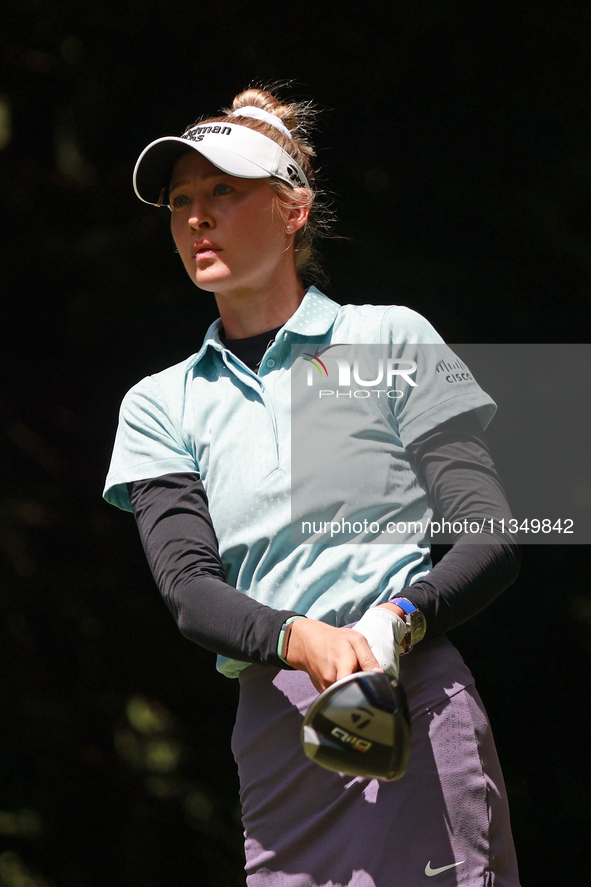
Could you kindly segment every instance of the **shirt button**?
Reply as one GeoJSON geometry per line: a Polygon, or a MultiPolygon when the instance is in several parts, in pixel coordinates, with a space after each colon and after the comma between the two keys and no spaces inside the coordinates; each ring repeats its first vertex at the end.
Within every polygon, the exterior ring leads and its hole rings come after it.
{"type": "Polygon", "coordinates": [[[273,368],[274,367],[276,362],[273,358],[269,358],[266,362],[266,366],[269,368],[273,368]]]}

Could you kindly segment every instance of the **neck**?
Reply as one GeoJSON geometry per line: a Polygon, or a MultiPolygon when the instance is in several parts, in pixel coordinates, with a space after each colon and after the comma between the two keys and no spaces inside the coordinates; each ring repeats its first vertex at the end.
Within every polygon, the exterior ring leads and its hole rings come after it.
{"type": "Polygon", "coordinates": [[[215,295],[226,338],[231,339],[247,338],[283,326],[296,311],[305,295],[305,291],[296,279],[290,287],[283,286],[277,291],[266,289],[262,291],[243,291],[215,295]]]}

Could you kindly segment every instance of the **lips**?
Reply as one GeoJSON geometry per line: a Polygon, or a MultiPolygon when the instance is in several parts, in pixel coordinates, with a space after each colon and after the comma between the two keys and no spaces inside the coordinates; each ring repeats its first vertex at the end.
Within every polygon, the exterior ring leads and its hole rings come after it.
{"type": "Polygon", "coordinates": [[[192,254],[194,259],[197,260],[214,257],[221,249],[218,245],[213,242],[207,241],[203,241],[193,245],[192,254]]]}

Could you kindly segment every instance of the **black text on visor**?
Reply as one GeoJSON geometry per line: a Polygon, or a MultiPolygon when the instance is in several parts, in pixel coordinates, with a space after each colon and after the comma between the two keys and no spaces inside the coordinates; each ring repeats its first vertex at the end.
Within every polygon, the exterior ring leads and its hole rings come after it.
{"type": "Polygon", "coordinates": [[[277,142],[250,128],[236,124],[217,123],[198,125],[190,128],[180,137],[169,136],[158,139],[148,145],[138,159],[133,176],[134,189],[138,197],[144,202],[155,205],[168,204],[167,192],[173,168],[177,160],[189,149],[194,149],[224,172],[241,178],[255,178],[276,177],[294,187],[310,187],[307,179],[300,166],[277,142]]]}

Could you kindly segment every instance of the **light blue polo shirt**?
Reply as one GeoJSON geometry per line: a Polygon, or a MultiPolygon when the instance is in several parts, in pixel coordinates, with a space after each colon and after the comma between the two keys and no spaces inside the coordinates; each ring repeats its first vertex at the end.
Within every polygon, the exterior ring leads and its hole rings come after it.
{"type": "MultiPolygon", "coordinates": [[[[467,372],[455,372],[457,359],[428,322],[411,309],[397,306],[339,305],[312,287],[266,352],[256,375],[223,346],[219,336],[221,320],[211,325],[200,350],[185,361],[137,383],[124,398],[104,497],[113,505],[131,511],[126,483],[172,473],[199,472],[206,491],[228,583],[256,600],[277,609],[287,609],[339,626],[356,621],[368,607],[388,600],[430,571],[429,547],[414,534],[391,541],[366,532],[354,533],[346,543],[335,544],[324,535],[303,543],[291,524],[311,515],[362,522],[369,514],[400,523],[413,515],[430,516],[426,495],[406,456],[405,446],[427,431],[463,412],[475,410],[485,428],[496,407],[467,372]],[[318,395],[320,391],[336,391],[338,361],[329,366],[329,354],[346,358],[348,346],[387,346],[387,354],[403,356],[407,370],[415,361],[416,371],[396,379],[397,399],[369,397],[318,395]],[[330,466],[338,461],[326,453],[307,462],[294,456],[297,512],[292,515],[292,425],[299,422],[303,395],[316,418],[314,428],[330,426],[332,416],[346,409],[351,433],[333,435],[334,444],[356,473],[368,478],[352,496],[330,476],[330,466]],[[304,355],[319,355],[328,376],[310,386],[293,387],[295,375],[308,371],[311,362],[304,355]],[[325,406],[332,397],[338,408],[334,414],[325,406]]],[[[234,678],[247,664],[218,656],[218,670],[234,678]]],[[[301,426],[293,446],[300,447],[301,426]]],[[[371,378],[360,370],[362,381],[371,378]]]]}

